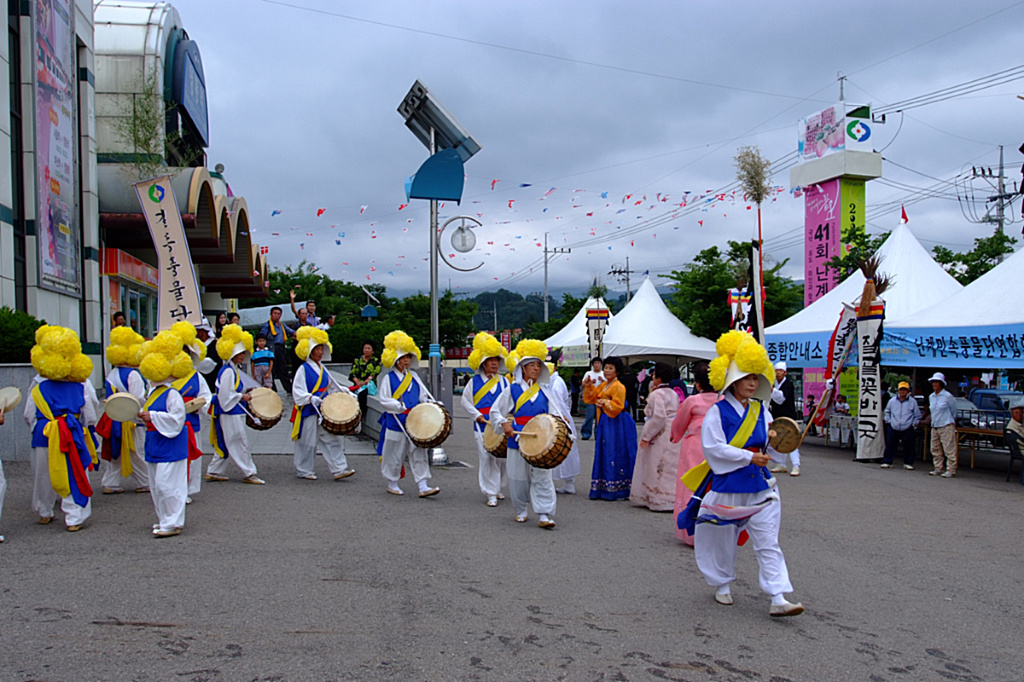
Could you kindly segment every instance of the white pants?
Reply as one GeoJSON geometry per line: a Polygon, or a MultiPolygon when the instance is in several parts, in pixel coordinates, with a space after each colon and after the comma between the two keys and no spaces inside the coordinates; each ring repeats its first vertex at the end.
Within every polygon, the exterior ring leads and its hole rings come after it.
{"type": "Polygon", "coordinates": [[[345,437],[330,433],[320,427],[317,414],[303,418],[300,438],[294,442],[294,464],[297,475],[301,477],[315,474],[315,457],[318,443],[323,452],[323,455],[333,476],[339,474],[348,469],[348,464],[345,453],[345,437]]]}
{"type": "MultiPolygon", "coordinates": [[[[799,467],[801,462],[799,447],[788,454],[788,457],[793,467],[799,467]]],[[[785,467],[786,463],[786,459],[787,455],[782,453],[776,453],[781,456],[781,460],[773,458],[773,463],[779,464],[785,467]]]]}
{"type": "Polygon", "coordinates": [[[495,457],[486,451],[483,442],[483,434],[474,429],[474,435],[477,445],[479,461],[479,485],[482,492],[489,497],[498,495],[507,483],[506,460],[495,457]]]}
{"type": "Polygon", "coordinates": [[[134,428],[133,434],[135,446],[135,450],[131,451],[132,475],[126,478],[121,476],[121,463],[119,459],[108,461],[102,460],[102,476],[101,483],[103,487],[114,488],[144,488],[149,486],[149,479],[147,465],[144,458],[144,452],[146,429],[140,426],[132,426],[128,423],[124,423],[122,428],[134,428]]]}
{"type": "Polygon", "coordinates": [[[202,457],[198,459],[189,461],[188,468],[188,495],[190,496],[199,493],[201,489],[201,485],[203,477],[202,464],[202,457]]]}
{"type": "Polygon", "coordinates": [[[553,515],[556,508],[556,495],[552,475],[552,470],[536,468],[528,464],[517,449],[509,447],[507,458],[507,467],[509,491],[517,516],[527,515],[529,505],[531,502],[535,513],[553,515]]]}
{"type": "Polygon", "coordinates": [[[0,520],[2,520],[2,514],[4,499],[6,491],[7,485],[5,475],[3,469],[2,462],[0,462],[0,520]]]}
{"type": "MultiPolygon", "coordinates": [[[[54,489],[50,478],[48,448],[44,447],[34,447],[32,451],[31,466],[33,481],[32,509],[42,518],[52,518],[54,514],[54,505],[58,499],[58,495],[54,489]]],[[[84,507],[78,505],[70,495],[62,499],[61,508],[65,515],[65,525],[81,525],[91,514],[91,498],[84,507]]]]}
{"type": "Polygon", "coordinates": [[[401,469],[404,461],[408,458],[413,477],[417,484],[428,481],[431,477],[428,455],[425,449],[413,446],[404,433],[400,431],[386,430],[381,459],[381,473],[388,482],[399,482],[401,475],[401,469]]]}
{"type": "MultiPolygon", "coordinates": [[[[735,580],[735,564],[738,550],[737,539],[741,530],[748,531],[759,566],[759,581],[761,589],[770,596],[794,591],[789,579],[788,569],[778,541],[781,516],[781,500],[774,500],[765,505],[764,509],[753,516],[743,529],[730,525],[719,526],[708,523],[697,524],[695,531],[695,556],[697,564],[709,585],[718,588],[735,580]]],[[[726,504],[745,506],[750,502],[730,498],[753,497],[753,495],[711,493],[704,499],[709,503],[726,504]]]]}
{"type": "Polygon", "coordinates": [[[185,521],[186,500],[188,493],[188,463],[187,458],[173,462],[147,463],[150,482],[150,490],[158,520],[158,529],[166,531],[183,528],[185,521]]]}
{"type": "Polygon", "coordinates": [[[214,454],[206,472],[215,475],[226,475],[229,459],[240,469],[245,477],[255,475],[257,471],[250,452],[245,425],[245,415],[225,415],[219,417],[220,422],[226,445],[228,457],[224,459],[214,454]]]}

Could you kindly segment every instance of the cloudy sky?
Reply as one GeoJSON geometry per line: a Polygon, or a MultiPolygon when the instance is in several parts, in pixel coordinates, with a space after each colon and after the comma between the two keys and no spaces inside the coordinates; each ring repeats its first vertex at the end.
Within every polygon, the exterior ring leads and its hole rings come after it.
{"type": "MultiPolygon", "coordinates": [[[[700,249],[753,235],[757,217],[739,195],[708,204],[694,197],[724,189],[736,179],[733,158],[741,145],[756,145],[769,160],[784,159],[796,149],[796,121],[839,100],[838,74],[846,75],[845,100],[883,106],[1022,66],[1024,1],[861,2],[850,5],[815,2],[502,2],[337,2],[330,0],[174,0],[185,27],[202,51],[210,106],[209,167],[221,162],[234,192],[247,197],[259,243],[268,246],[271,265],[282,268],[306,259],[334,278],[385,284],[394,294],[428,289],[428,202],[404,199],[404,181],[427,157],[426,149],[405,127],[396,107],[419,78],[479,142],[483,150],[468,162],[462,205],[446,204],[441,219],[466,214],[480,219],[476,251],[452,259],[463,268],[485,262],[472,274],[440,267],[441,284],[471,295],[500,286],[527,292],[543,290],[541,243],[573,249],[550,264],[550,289],[582,291],[596,276],[614,290],[624,288],[606,274],[617,263],[657,275],[685,265],[700,249]]],[[[912,231],[929,249],[938,242],[962,251],[993,228],[965,220],[953,180],[973,165],[998,166],[998,145],[1005,145],[1008,178],[1019,183],[1024,124],[1024,79],[895,114],[874,128],[875,149],[884,151],[883,179],[868,184],[868,231],[875,233],[893,228],[905,203],[912,231]]],[[[773,180],[782,190],[763,208],[766,250],[774,259],[792,259],[785,272],[801,280],[803,200],[790,194],[789,169],[779,168],[773,180]]],[[[1008,232],[1019,237],[1021,222],[1017,211],[1008,232]]]]}

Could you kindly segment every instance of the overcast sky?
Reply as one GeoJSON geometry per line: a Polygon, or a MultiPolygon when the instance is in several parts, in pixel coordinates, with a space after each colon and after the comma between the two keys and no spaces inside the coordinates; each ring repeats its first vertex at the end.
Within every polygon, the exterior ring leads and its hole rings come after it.
{"type": "MultiPolygon", "coordinates": [[[[404,181],[427,157],[427,151],[405,126],[396,109],[415,80],[420,79],[478,141],[483,150],[467,162],[462,207],[450,202],[439,211],[443,219],[463,214],[480,218],[476,251],[452,259],[459,266],[485,265],[467,274],[440,265],[441,284],[471,295],[501,285],[524,292],[543,290],[540,244],[546,231],[551,246],[573,247],[550,265],[550,288],[580,292],[597,276],[613,290],[624,288],[606,274],[615,263],[655,275],[685,265],[700,249],[753,235],[757,216],[740,197],[695,210],[693,197],[728,185],[736,178],[732,159],[740,145],[757,145],[768,159],[780,159],[796,149],[796,121],[839,100],[838,73],[846,74],[845,99],[880,107],[1024,64],[1024,2],[745,2],[337,2],[326,0],[174,0],[186,30],[203,55],[210,111],[209,166],[221,163],[234,192],[247,198],[257,242],[268,247],[271,266],[282,268],[306,258],[333,278],[384,284],[393,294],[428,290],[428,201],[412,200],[405,209],[404,181]]],[[[923,200],[920,191],[976,165],[998,166],[998,145],[1004,144],[1009,181],[1019,181],[1024,131],[1024,80],[916,109],[874,127],[875,150],[884,150],[883,180],[868,183],[868,232],[892,229],[905,202],[911,229],[929,250],[937,242],[963,251],[993,227],[966,221],[951,184],[940,184],[941,196],[923,200]]],[[[763,210],[767,254],[792,261],[785,272],[801,280],[803,200],[791,195],[788,169],[773,177],[782,190],[763,210]]],[[[1008,233],[1021,236],[1018,212],[1008,233]]]]}

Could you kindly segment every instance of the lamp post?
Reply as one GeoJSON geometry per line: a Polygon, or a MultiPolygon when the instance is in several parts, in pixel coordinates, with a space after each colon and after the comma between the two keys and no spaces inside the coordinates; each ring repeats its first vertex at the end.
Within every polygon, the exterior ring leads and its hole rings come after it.
{"type": "MultiPolygon", "coordinates": [[[[438,200],[453,200],[460,203],[464,179],[462,164],[479,151],[481,147],[418,79],[398,107],[398,112],[405,120],[405,124],[427,148],[431,155],[415,175],[407,180],[406,186],[408,198],[430,199],[430,315],[431,321],[428,388],[436,398],[440,393],[440,354],[438,295],[438,255],[439,251],[438,200]]],[[[439,460],[433,463],[447,463],[446,454],[438,447],[439,460]]]]}

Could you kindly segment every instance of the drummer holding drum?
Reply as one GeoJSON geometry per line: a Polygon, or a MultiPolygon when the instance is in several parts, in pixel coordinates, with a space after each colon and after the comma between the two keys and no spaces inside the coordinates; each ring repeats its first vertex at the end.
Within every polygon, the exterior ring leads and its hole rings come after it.
{"type": "Polygon", "coordinates": [[[526,523],[528,516],[528,506],[532,503],[533,509],[539,516],[539,527],[553,530],[556,497],[551,468],[540,468],[529,464],[521,452],[524,427],[535,417],[549,414],[561,419],[566,425],[565,432],[575,438],[571,417],[563,413],[563,407],[550,393],[547,385],[549,377],[545,361],[547,347],[541,340],[527,339],[520,342],[513,353],[509,355],[506,362],[515,379],[497,398],[491,408],[489,421],[494,431],[503,432],[508,437],[507,462],[509,488],[516,515],[515,522],[526,523]]]}
{"type": "Polygon", "coordinates": [[[384,413],[379,421],[382,427],[377,451],[381,458],[381,472],[387,483],[387,493],[395,495],[404,495],[398,483],[402,475],[403,462],[408,458],[414,479],[417,483],[420,498],[437,495],[439,488],[428,485],[431,477],[427,450],[413,443],[406,429],[406,420],[410,409],[422,403],[435,403],[427,388],[413,370],[417,366],[421,354],[413,339],[406,333],[397,330],[388,334],[384,340],[385,348],[381,357],[384,370],[379,378],[378,399],[384,413]]]}
{"type": "Polygon", "coordinates": [[[244,407],[253,397],[247,393],[242,381],[242,371],[238,366],[253,349],[252,335],[235,323],[224,326],[220,339],[216,343],[217,354],[225,363],[219,371],[216,383],[216,392],[212,400],[211,411],[210,442],[214,449],[214,455],[207,469],[206,481],[228,481],[226,474],[229,458],[244,474],[243,482],[262,486],[266,482],[257,476],[257,470],[251,455],[246,430],[247,411],[244,407]]]}
{"type": "Polygon", "coordinates": [[[292,395],[294,400],[292,438],[294,442],[294,464],[298,478],[315,480],[315,456],[318,443],[322,447],[325,458],[336,482],[352,475],[356,472],[349,468],[345,453],[345,443],[344,436],[334,434],[321,426],[322,406],[329,394],[346,394],[355,405],[356,399],[347,388],[340,386],[321,362],[325,350],[330,348],[327,332],[310,326],[304,326],[297,331],[296,355],[305,362],[296,371],[292,384],[292,395]]]}
{"type": "Polygon", "coordinates": [[[491,407],[497,398],[509,385],[508,380],[499,375],[500,363],[508,356],[508,352],[494,336],[485,332],[479,332],[473,339],[473,350],[468,359],[468,364],[476,373],[462,393],[462,406],[474,421],[474,433],[479,459],[479,483],[481,490],[487,497],[487,506],[495,508],[502,497],[501,490],[507,478],[505,455],[496,456],[485,447],[485,432],[491,407]]]}

